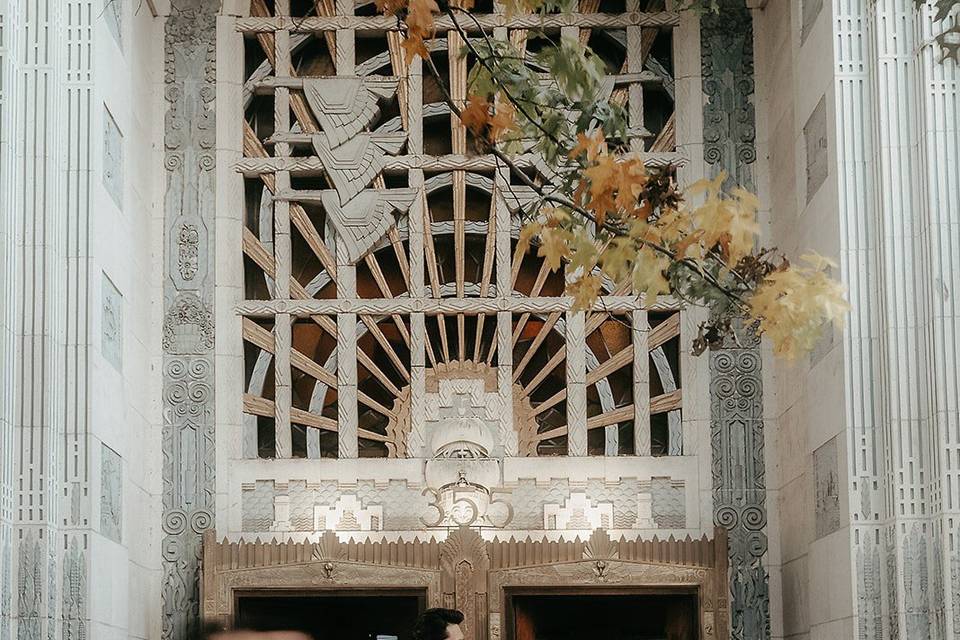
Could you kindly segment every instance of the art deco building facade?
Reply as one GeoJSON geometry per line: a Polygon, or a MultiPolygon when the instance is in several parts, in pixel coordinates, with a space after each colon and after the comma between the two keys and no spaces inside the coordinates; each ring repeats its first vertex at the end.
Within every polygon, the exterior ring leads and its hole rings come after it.
{"type": "MultiPolygon", "coordinates": [[[[934,5],[900,0],[722,0],[718,15],[672,10],[656,0],[581,0],[574,16],[508,17],[498,5],[480,0],[462,29],[442,18],[429,54],[455,101],[465,100],[472,58],[459,55],[466,39],[492,37],[533,53],[544,45],[540,30],[588,43],[606,62],[609,98],[627,107],[634,148],[651,166],[674,167],[681,185],[724,172],[761,197],[764,241],[796,256],[809,248],[836,259],[852,305],[848,320],[798,363],[776,362],[762,343],[731,341],[698,357],[689,349],[705,312],[665,298],[649,308],[608,282],[595,309],[577,313],[564,295],[564,276],[517,242],[527,189],[491,156],[478,154],[423,61],[404,59],[395,22],[364,0],[0,0],[0,640],[148,638],[187,639],[200,618],[237,624],[258,593],[407,594],[418,603],[460,608],[469,640],[526,639],[538,609],[523,594],[648,595],[643,616],[689,616],[699,638],[951,638],[960,633],[960,392],[957,373],[960,248],[958,54],[934,5]]],[[[531,176],[544,169],[532,153],[517,158],[531,176]]]]}

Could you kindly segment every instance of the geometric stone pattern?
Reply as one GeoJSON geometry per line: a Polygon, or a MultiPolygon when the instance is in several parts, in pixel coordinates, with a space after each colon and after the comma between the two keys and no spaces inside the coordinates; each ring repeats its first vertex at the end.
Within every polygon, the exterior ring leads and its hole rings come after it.
{"type": "Polygon", "coordinates": [[[840,529],[839,476],[837,442],[836,436],[814,451],[813,456],[814,481],[815,485],[815,534],[818,539],[840,529]]]}
{"type": "Polygon", "coordinates": [[[123,331],[123,296],[104,272],[102,279],[101,293],[102,297],[101,312],[101,349],[104,359],[111,364],[118,372],[122,371],[123,331]]]}
{"type": "MultiPolygon", "coordinates": [[[[611,334],[618,353],[600,351],[597,339],[614,320],[595,312],[578,319],[593,335],[571,330],[567,344],[582,333],[585,346],[570,348],[570,376],[564,359],[550,360],[540,376],[532,367],[561,334],[566,317],[522,310],[523,303],[539,304],[552,297],[531,256],[513,261],[512,238],[521,218],[505,198],[519,177],[497,166],[492,155],[473,154],[466,129],[432,90],[421,59],[405,60],[398,32],[384,32],[382,16],[358,15],[348,2],[322,4],[304,19],[302,3],[254,1],[235,27],[266,53],[247,73],[242,117],[234,125],[244,128],[244,155],[235,168],[260,195],[244,205],[247,225],[240,249],[254,270],[247,273],[247,297],[237,309],[244,318],[244,341],[255,348],[244,355],[256,361],[244,399],[246,457],[416,457],[420,450],[425,376],[440,364],[484,362],[496,375],[500,426],[510,426],[514,383],[523,377],[525,396],[541,396],[557,382],[565,387],[532,420],[548,426],[558,413],[570,422],[531,436],[534,447],[548,441],[551,454],[587,455],[589,429],[605,429],[605,455],[618,455],[620,432],[635,417],[641,442],[649,442],[649,380],[631,379],[629,341],[611,334]],[[396,441],[382,437],[401,422],[415,445],[398,453],[396,441]],[[455,300],[464,306],[455,313],[435,313],[433,303],[455,300]],[[631,389],[614,402],[609,377],[631,389]],[[597,356],[617,359],[594,380],[597,356]],[[325,343],[308,354],[291,347],[292,342],[325,343]],[[588,415],[588,399],[600,394],[600,414],[588,415]],[[336,33],[321,34],[317,25],[336,20],[336,33]],[[328,303],[336,307],[306,316],[305,308],[328,303]],[[274,377],[272,389],[259,383],[270,370],[274,377]],[[378,40],[384,49],[371,56],[369,45],[378,40]],[[324,180],[302,180],[307,172],[324,180]]],[[[603,30],[624,55],[616,99],[630,111],[631,136],[644,132],[643,90],[658,84],[672,103],[675,82],[660,60],[672,61],[671,31],[680,23],[678,13],[631,0],[629,12],[601,11],[587,0],[583,2],[590,23],[573,27],[561,16],[546,16],[548,26],[564,28],[566,36],[586,38],[603,30]]],[[[455,102],[467,99],[469,62],[456,53],[464,44],[449,22],[432,44],[455,102]]],[[[680,389],[667,389],[656,408],[671,415],[670,455],[681,455],[680,389]]],[[[651,136],[650,164],[677,162],[672,125],[651,136]]],[[[494,20],[504,32],[527,33],[518,16],[496,17],[479,8],[482,22],[494,20]]],[[[515,455],[514,434],[501,427],[506,455],[515,455]]],[[[632,301],[627,311],[639,310],[639,301],[632,301]]],[[[612,74],[603,85],[614,91],[612,74]]]]}
{"type": "MultiPolygon", "coordinates": [[[[381,531],[416,531],[426,528],[420,517],[428,518],[430,499],[423,495],[422,487],[408,484],[407,480],[391,480],[385,484],[363,479],[355,484],[329,480],[310,482],[301,479],[279,484],[272,480],[259,480],[243,486],[241,494],[242,532],[247,533],[264,533],[273,531],[314,532],[325,527],[349,530],[371,530],[358,526],[373,515],[381,531]],[[355,518],[358,525],[351,527],[335,526],[327,519],[317,520],[318,514],[336,513],[342,524],[345,512],[352,511],[349,522],[355,518]]],[[[504,487],[510,492],[506,499],[512,505],[514,517],[503,529],[519,531],[554,529],[590,529],[600,527],[607,529],[686,529],[685,486],[683,482],[660,477],[645,481],[629,478],[614,481],[590,480],[585,483],[572,483],[565,479],[554,479],[547,483],[539,483],[531,479],[521,479],[513,486],[504,487]],[[588,526],[579,520],[598,509],[604,513],[597,512],[597,523],[588,526]],[[573,517],[570,510],[580,504],[581,516],[573,517]],[[646,515],[640,505],[646,505],[646,515]]]]}
{"type": "Polygon", "coordinates": [[[122,459],[118,454],[106,445],[101,444],[101,486],[100,509],[100,530],[103,535],[118,543],[122,541],[122,496],[123,492],[122,473],[122,459]]]}
{"type": "Polygon", "coordinates": [[[806,154],[806,200],[808,204],[826,178],[829,171],[829,161],[827,143],[827,116],[825,96],[820,99],[817,106],[811,114],[803,129],[806,154]]]}
{"type": "Polygon", "coordinates": [[[197,581],[202,532],[213,525],[215,500],[214,379],[213,339],[215,174],[216,15],[221,3],[198,0],[173,0],[165,24],[165,94],[167,101],[164,165],[167,171],[164,207],[164,317],[163,324],[162,533],[162,640],[184,640],[194,636],[199,620],[199,585],[197,581]],[[184,270],[179,242],[190,241],[190,269],[184,270]]]}
{"type": "MultiPolygon", "coordinates": [[[[768,576],[764,561],[767,551],[765,482],[762,360],[758,341],[742,335],[739,342],[728,341],[710,354],[711,437],[714,523],[727,529],[729,535],[731,638],[738,640],[767,640],[771,631],[768,576]]],[[[753,19],[743,0],[721,0],[719,13],[707,13],[701,17],[701,41],[702,85],[707,98],[704,108],[704,159],[712,176],[726,171],[730,183],[755,193],[756,129],[754,90],[753,19]]]]}

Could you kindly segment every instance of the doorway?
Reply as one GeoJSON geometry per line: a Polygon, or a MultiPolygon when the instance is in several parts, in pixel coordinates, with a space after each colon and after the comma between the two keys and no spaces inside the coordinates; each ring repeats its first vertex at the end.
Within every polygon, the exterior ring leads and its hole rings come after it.
{"type": "Polygon", "coordinates": [[[426,593],[418,590],[387,589],[374,591],[351,590],[347,591],[292,593],[278,590],[237,594],[236,628],[264,631],[292,630],[304,632],[316,640],[410,640],[415,619],[426,606],[426,593]]]}
{"type": "Polygon", "coordinates": [[[514,592],[507,594],[507,609],[513,637],[506,640],[581,640],[585,638],[602,638],[606,640],[698,640],[697,597],[695,593],[637,591],[629,592],[595,591],[587,589],[574,592],[561,590],[535,593],[514,592]]]}

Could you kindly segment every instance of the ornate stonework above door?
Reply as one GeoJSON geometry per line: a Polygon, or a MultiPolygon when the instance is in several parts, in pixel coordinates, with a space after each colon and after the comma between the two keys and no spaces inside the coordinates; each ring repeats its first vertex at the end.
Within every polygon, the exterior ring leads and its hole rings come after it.
{"type": "Polygon", "coordinates": [[[334,591],[352,589],[423,589],[428,606],[456,607],[465,613],[464,630],[467,640],[512,640],[512,630],[505,627],[507,594],[517,587],[572,590],[611,589],[637,591],[668,588],[696,593],[698,602],[699,636],[702,640],[726,640],[729,636],[727,589],[727,539],[725,528],[716,528],[713,539],[657,540],[614,540],[600,528],[586,540],[484,540],[474,529],[452,529],[444,540],[340,542],[335,532],[325,532],[317,542],[279,543],[217,541],[214,532],[205,533],[202,569],[202,612],[204,619],[228,628],[235,620],[237,598],[245,592],[279,589],[296,592],[334,591]]]}

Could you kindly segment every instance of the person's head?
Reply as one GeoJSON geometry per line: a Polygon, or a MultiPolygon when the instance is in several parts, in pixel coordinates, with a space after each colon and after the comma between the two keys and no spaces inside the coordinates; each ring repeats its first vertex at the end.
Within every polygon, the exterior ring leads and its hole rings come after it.
{"type": "Polygon", "coordinates": [[[464,635],[459,625],[463,622],[464,616],[460,611],[449,609],[433,608],[425,611],[418,617],[413,633],[413,640],[464,640],[464,635]]]}

